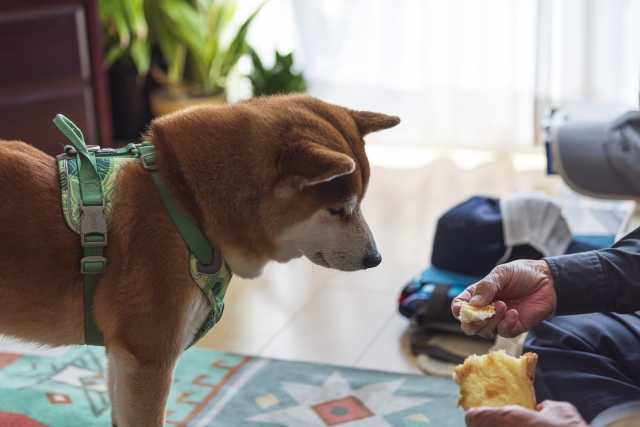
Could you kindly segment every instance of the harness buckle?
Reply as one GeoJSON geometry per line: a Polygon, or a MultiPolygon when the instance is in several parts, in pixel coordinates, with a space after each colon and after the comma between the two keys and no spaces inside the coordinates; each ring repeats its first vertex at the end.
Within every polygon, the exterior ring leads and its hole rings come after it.
{"type": "Polygon", "coordinates": [[[101,154],[113,154],[117,153],[117,150],[112,148],[99,148],[96,153],[101,154]]]}
{"type": "Polygon", "coordinates": [[[80,270],[82,274],[100,274],[106,271],[107,260],[105,257],[97,256],[89,256],[81,259],[80,262],[81,266],[80,270]],[[86,271],[86,263],[91,263],[94,262],[102,262],[102,271],[86,271]]]}
{"type": "Polygon", "coordinates": [[[106,204],[104,198],[102,201],[102,205],[94,205],[84,206],[82,199],[80,202],[80,208],[82,212],[82,218],[80,226],[81,242],[81,247],[103,247],[107,245],[107,225],[103,215],[106,204]],[[86,241],[85,236],[87,235],[101,235],[104,239],[101,241],[86,241]]]}
{"type": "MultiPolygon", "coordinates": [[[[101,151],[101,147],[97,145],[86,145],[87,151],[90,152],[96,152],[101,151]]],[[[65,150],[66,154],[71,155],[76,155],[77,153],[76,149],[71,146],[65,146],[65,150]]]]}
{"type": "Polygon", "coordinates": [[[150,156],[154,156],[158,153],[154,152],[149,152],[151,153],[147,153],[140,156],[140,160],[144,168],[148,170],[157,170],[158,166],[155,164],[148,164],[145,159],[145,158],[150,156]]]}

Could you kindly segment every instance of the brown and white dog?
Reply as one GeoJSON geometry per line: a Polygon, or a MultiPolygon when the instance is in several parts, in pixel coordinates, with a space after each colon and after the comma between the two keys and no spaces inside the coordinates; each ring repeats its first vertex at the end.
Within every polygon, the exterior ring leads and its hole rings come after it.
{"type": "MultiPolygon", "coordinates": [[[[395,126],[400,122],[397,117],[353,110],[328,104],[305,95],[260,98],[244,103],[219,107],[194,107],[153,120],[146,138],[158,149],[159,173],[184,212],[193,218],[213,245],[217,246],[233,272],[241,277],[259,277],[268,261],[285,262],[303,255],[316,264],[344,271],[353,271],[377,266],[382,261],[359,206],[367,189],[370,171],[362,139],[366,134],[395,126]]],[[[95,321],[104,335],[108,364],[108,381],[113,423],[121,427],[164,426],[165,409],[175,364],[209,314],[209,303],[184,266],[189,251],[166,211],[150,175],[139,163],[133,162],[123,167],[117,181],[118,195],[109,227],[109,242],[104,254],[110,262],[94,296],[95,321]]],[[[82,252],[78,235],[68,228],[62,216],[59,175],[53,158],[25,143],[0,140],[0,333],[49,346],[83,344],[83,279],[78,267],[82,252]]]]}

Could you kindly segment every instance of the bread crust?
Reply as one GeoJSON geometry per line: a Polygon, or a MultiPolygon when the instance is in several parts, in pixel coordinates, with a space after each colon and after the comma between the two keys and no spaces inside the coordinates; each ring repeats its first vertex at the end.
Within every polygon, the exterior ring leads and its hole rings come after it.
{"type": "Polygon", "coordinates": [[[537,408],[537,404],[535,396],[535,391],[533,385],[538,357],[538,355],[531,352],[527,352],[521,357],[525,359],[525,364],[526,374],[530,381],[528,383],[530,394],[532,397],[532,408],[537,408]]]}
{"type": "Polygon", "coordinates": [[[529,378],[533,383],[535,376],[535,372],[538,358],[537,354],[531,352],[527,352],[521,357],[525,358],[526,368],[526,373],[529,378]]]}

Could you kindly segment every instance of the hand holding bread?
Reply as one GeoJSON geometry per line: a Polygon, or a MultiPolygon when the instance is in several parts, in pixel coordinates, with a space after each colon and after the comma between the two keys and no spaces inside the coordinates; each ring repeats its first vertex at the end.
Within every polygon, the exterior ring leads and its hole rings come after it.
{"type": "Polygon", "coordinates": [[[499,335],[509,338],[515,337],[527,331],[536,324],[544,320],[555,311],[557,302],[553,278],[549,267],[546,261],[520,260],[498,266],[484,279],[470,286],[452,301],[452,311],[455,317],[460,319],[462,303],[466,303],[471,307],[483,307],[493,304],[496,313],[491,316],[461,324],[462,330],[469,335],[476,334],[486,338],[491,338],[499,335]]]}
{"type": "MultiPolygon", "coordinates": [[[[533,384],[537,355],[529,352],[518,359],[508,356],[502,352],[492,352],[484,356],[471,356],[455,369],[454,379],[460,386],[461,395],[458,404],[467,410],[465,421],[468,427],[588,427],[574,406],[566,402],[545,401],[536,405],[533,384]]],[[[520,260],[498,266],[484,279],[470,286],[452,301],[452,312],[461,322],[461,328],[468,335],[476,334],[489,339],[497,334],[509,338],[522,334],[554,313],[556,309],[557,301],[553,276],[546,261],[520,260]]]]}
{"type": "Polygon", "coordinates": [[[467,411],[465,421],[468,427],[589,427],[573,405],[567,402],[545,401],[537,405],[533,384],[537,358],[537,354],[527,353],[518,358],[507,356],[502,349],[482,356],[472,355],[455,368],[454,380],[460,387],[461,396],[457,404],[467,411]]]}
{"type": "Polygon", "coordinates": [[[472,408],[467,411],[465,418],[466,425],[469,427],[494,427],[498,426],[503,427],[588,427],[588,424],[584,421],[575,407],[571,404],[567,402],[560,402],[545,400],[537,406],[537,410],[528,409],[515,405],[500,407],[486,407],[472,408]]]}

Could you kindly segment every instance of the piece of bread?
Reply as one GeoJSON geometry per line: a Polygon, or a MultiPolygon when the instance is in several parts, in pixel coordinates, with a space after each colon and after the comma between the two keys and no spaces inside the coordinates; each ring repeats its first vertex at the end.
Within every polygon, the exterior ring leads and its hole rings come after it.
{"type": "Polygon", "coordinates": [[[467,323],[484,320],[491,317],[495,314],[495,305],[496,304],[492,303],[486,306],[480,307],[471,306],[468,302],[461,302],[460,307],[460,314],[459,319],[461,323],[467,323]]]}
{"type": "Polygon", "coordinates": [[[473,407],[486,406],[496,407],[510,405],[519,405],[529,409],[536,409],[537,405],[533,386],[533,382],[537,360],[537,354],[529,352],[519,358],[511,357],[502,350],[498,350],[482,356],[472,355],[466,358],[463,364],[456,366],[453,378],[460,387],[460,396],[457,406],[461,406],[466,410],[473,407]]]}

